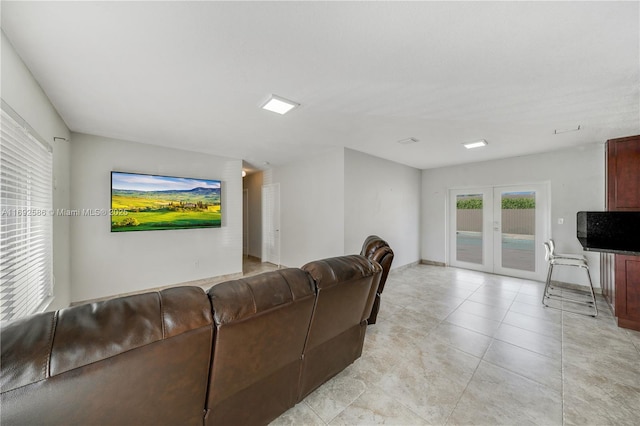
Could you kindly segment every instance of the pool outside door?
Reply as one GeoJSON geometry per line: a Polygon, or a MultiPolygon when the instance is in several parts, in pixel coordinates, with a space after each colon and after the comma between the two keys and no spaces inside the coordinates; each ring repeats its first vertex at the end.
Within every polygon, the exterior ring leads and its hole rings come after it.
{"type": "Polygon", "coordinates": [[[548,184],[534,184],[528,185],[489,187],[465,189],[452,189],[449,193],[449,264],[453,266],[530,279],[544,280],[546,269],[543,244],[549,237],[549,197],[548,184]]]}

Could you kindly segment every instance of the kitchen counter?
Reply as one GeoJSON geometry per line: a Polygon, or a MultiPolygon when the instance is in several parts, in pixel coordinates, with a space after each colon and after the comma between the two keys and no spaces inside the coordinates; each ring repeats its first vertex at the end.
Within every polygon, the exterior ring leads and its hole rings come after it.
{"type": "Polygon", "coordinates": [[[578,239],[582,246],[585,251],[600,252],[607,253],[624,255],[629,256],[640,256],[640,248],[638,248],[638,243],[626,247],[617,243],[613,247],[611,242],[601,241],[594,241],[579,237],[578,239]]]}

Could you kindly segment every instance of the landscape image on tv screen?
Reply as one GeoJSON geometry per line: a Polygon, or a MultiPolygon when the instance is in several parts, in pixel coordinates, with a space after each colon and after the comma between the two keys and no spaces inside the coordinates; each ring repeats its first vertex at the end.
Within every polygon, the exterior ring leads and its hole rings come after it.
{"type": "Polygon", "coordinates": [[[221,228],[221,181],[200,179],[116,172],[111,172],[111,231],[115,232],[204,228],[221,228]]]}

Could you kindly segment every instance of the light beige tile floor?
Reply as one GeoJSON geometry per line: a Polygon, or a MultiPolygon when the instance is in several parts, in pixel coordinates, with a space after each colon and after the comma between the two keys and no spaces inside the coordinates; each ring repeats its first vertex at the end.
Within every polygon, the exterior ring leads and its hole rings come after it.
{"type": "Polygon", "coordinates": [[[599,298],[600,315],[596,318],[545,308],[540,303],[544,283],[451,268],[419,265],[399,271],[392,271],[386,285],[377,324],[368,327],[362,357],[271,424],[278,425],[363,425],[378,424],[411,425],[640,425],[640,333],[619,328],[603,300],[599,298]]]}

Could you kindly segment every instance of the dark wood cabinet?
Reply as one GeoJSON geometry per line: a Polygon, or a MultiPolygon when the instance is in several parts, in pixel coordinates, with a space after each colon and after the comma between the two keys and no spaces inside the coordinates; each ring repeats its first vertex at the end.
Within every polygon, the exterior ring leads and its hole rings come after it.
{"type": "Polygon", "coordinates": [[[607,143],[607,211],[640,211],[640,135],[631,137],[609,140],[607,143]]]}
{"type": "Polygon", "coordinates": [[[631,256],[615,255],[616,299],[615,313],[618,319],[618,325],[621,327],[640,330],[640,256],[631,256]]]}
{"type": "MultiPolygon", "coordinates": [[[[607,193],[606,202],[608,211],[640,211],[640,135],[630,137],[608,140],[606,147],[606,185],[607,193]]],[[[601,284],[603,293],[617,318],[619,326],[640,331],[640,256],[631,256],[605,254],[601,256],[601,284]]]]}

